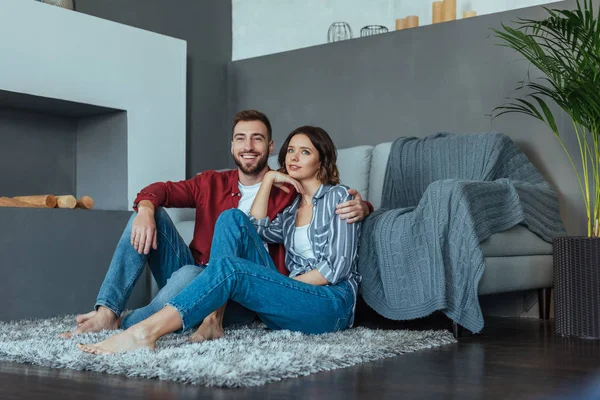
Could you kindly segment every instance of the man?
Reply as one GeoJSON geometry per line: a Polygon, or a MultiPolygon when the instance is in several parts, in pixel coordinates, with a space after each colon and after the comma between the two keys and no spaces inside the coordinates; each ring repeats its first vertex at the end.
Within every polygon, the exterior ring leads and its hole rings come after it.
{"type": "MultiPolygon", "coordinates": [[[[226,209],[237,208],[248,213],[264,176],[269,170],[267,159],[274,149],[270,120],[262,113],[254,109],[238,112],[233,119],[231,152],[238,169],[222,172],[206,171],[188,180],[177,182],[160,182],[149,185],[138,194],[133,207],[136,212],[132,216],[122,235],[98,295],[94,311],[76,317],[77,326],[72,332],[65,332],[61,336],[66,338],[83,333],[130,326],[156,312],[199,274],[208,263],[214,227],[218,216],[226,209]],[[121,316],[134,285],[145,268],[147,262],[161,291],[151,304],[126,316],[121,316]],[[196,217],[194,235],[189,247],[181,238],[163,207],[196,208],[196,217]]],[[[195,342],[223,336],[222,326],[248,322],[254,318],[253,313],[230,301],[225,313],[225,306],[208,316],[190,339],[195,342]]],[[[352,190],[355,199],[339,205],[336,213],[349,223],[360,221],[372,211],[370,204],[363,202],[358,192],[352,190]]],[[[272,190],[269,200],[268,215],[271,219],[293,202],[297,194],[288,187],[281,186],[272,190]]],[[[282,245],[269,245],[269,251],[279,271],[284,274],[288,273],[284,263],[285,250],[282,245]]]]}

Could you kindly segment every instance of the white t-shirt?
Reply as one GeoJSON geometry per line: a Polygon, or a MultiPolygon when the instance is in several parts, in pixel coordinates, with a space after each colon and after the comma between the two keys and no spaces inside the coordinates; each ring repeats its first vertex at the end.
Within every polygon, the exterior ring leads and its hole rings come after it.
{"type": "Polygon", "coordinates": [[[260,182],[254,185],[249,186],[245,186],[238,182],[238,187],[241,193],[241,197],[239,202],[238,209],[242,211],[247,215],[249,214],[251,207],[260,187],[261,183],[260,182]]]}
{"type": "Polygon", "coordinates": [[[312,250],[310,242],[308,236],[308,230],[309,224],[299,227],[295,227],[294,236],[294,249],[296,253],[308,259],[311,258],[315,258],[314,253],[312,250]]]}
{"type": "MultiPolygon", "coordinates": [[[[256,196],[261,185],[260,182],[254,185],[247,186],[243,185],[238,181],[238,186],[241,195],[240,200],[238,205],[238,209],[245,213],[247,215],[249,215],[250,210],[256,196]]],[[[267,243],[263,242],[265,248],[268,252],[268,247],[267,243]]]]}

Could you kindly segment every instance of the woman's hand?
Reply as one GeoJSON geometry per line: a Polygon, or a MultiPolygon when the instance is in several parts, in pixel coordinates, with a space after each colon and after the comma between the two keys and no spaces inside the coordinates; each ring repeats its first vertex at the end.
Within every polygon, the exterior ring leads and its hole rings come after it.
{"type": "Polygon", "coordinates": [[[289,194],[290,190],[283,184],[287,184],[286,183],[291,185],[295,188],[298,193],[302,194],[306,193],[301,183],[288,175],[278,171],[270,171],[266,174],[264,179],[268,179],[273,185],[284,191],[289,194]]]}

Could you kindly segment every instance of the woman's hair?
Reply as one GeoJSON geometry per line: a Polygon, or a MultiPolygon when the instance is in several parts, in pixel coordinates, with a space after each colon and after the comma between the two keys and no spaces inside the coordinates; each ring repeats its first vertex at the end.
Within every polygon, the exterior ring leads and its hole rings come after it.
{"type": "Polygon", "coordinates": [[[336,163],[337,161],[337,153],[336,148],[332,140],[326,131],[320,127],[308,126],[303,126],[296,129],[288,135],[280,150],[278,157],[279,167],[279,171],[288,174],[285,162],[289,144],[292,138],[298,134],[303,134],[307,136],[318,152],[321,165],[317,177],[322,183],[334,185],[339,183],[339,174],[336,163]]]}

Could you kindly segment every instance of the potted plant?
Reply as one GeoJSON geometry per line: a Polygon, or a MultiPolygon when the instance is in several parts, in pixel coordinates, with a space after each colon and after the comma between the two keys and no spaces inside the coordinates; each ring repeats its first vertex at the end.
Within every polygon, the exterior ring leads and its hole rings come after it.
{"type": "Polygon", "coordinates": [[[507,113],[522,113],[543,121],[551,130],[565,151],[576,175],[582,193],[587,215],[587,237],[569,237],[555,238],[553,244],[555,279],[555,309],[557,333],[570,336],[600,337],[600,242],[600,150],[599,146],[600,128],[600,22],[593,8],[592,0],[578,1],[574,10],[546,9],[548,16],[542,20],[518,19],[513,27],[502,24],[501,29],[493,29],[495,36],[501,40],[501,45],[513,49],[544,75],[532,81],[529,77],[516,88],[524,94],[494,109],[494,118],[507,113]],[[571,119],[579,151],[576,158],[566,149],[563,135],[569,132],[560,132],[554,115],[548,104],[549,100],[557,104],[571,119]],[[575,160],[579,161],[581,172],[577,168],[575,160]],[[592,323],[588,314],[594,314],[592,323]],[[566,291],[567,283],[572,290],[566,291]]]}

